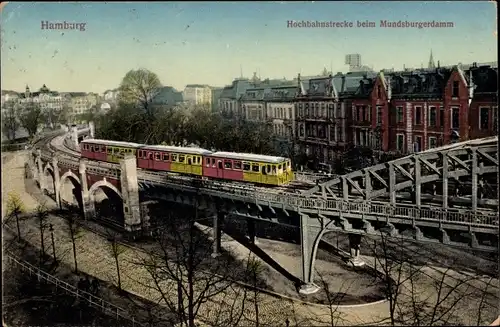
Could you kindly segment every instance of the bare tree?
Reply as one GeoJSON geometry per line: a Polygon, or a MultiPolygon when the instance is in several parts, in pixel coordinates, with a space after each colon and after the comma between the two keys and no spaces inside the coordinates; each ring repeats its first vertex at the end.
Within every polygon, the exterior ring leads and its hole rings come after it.
{"type": "MultiPolygon", "coordinates": [[[[259,317],[260,312],[261,294],[262,293],[258,290],[265,285],[260,281],[260,277],[264,269],[261,262],[250,252],[247,258],[246,268],[243,275],[243,281],[251,286],[251,295],[250,300],[253,305],[253,311],[252,318],[246,316],[247,320],[254,321],[255,327],[259,327],[261,324],[259,317]]],[[[242,305],[244,306],[247,299],[246,293],[242,301],[242,305]]]]}
{"type": "MultiPolygon", "coordinates": [[[[426,254],[409,248],[405,240],[401,237],[389,237],[382,233],[379,239],[372,248],[379,271],[384,275],[383,280],[389,305],[389,313],[391,325],[426,325],[431,326],[436,325],[465,324],[461,319],[468,315],[457,314],[457,311],[463,312],[471,309],[466,307],[478,299],[477,277],[463,275],[459,278],[452,276],[452,270],[448,267],[444,272],[435,270],[433,274],[426,273],[424,264],[418,265],[411,259],[426,254]]],[[[486,303],[494,302],[490,296],[482,294],[479,306],[479,311],[483,310],[486,303]]],[[[464,322],[469,324],[474,322],[464,322]]]]}
{"type": "Polygon", "coordinates": [[[154,73],[146,69],[130,70],[121,81],[119,97],[121,102],[139,104],[144,111],[150,116],[153,115],[151,103],[153,99],[158,93],[162,85],[157,75],[154,73]]]}
{"type": "Polygon", "coordinates": [[[38,129],[43,117],[41,109],[39,104],[34,102],[27,102],[22,105],[20,115],[20,122],[21,126],[25,128],[31,139],[37,133],[38,129]]]}
{"type": "Polygon", "coordinates": [[[18,241],[19,243],[21,240],[21,234],[19,221],[20,217],[19,217],[24,211],[25,213],[25,208],[23,202],[22,202],[20,197],[18,193],[13,192],[9,192],[8,195],[7,210],[6,214],[8,218],[9,218],[13,217],[16,221],[16,222],[18,241]]]}
{"type": "Polygon", "coordinates": [[[74,213],[70,212],[66,218],[65,222],[66,224],[67,231],[70,237],[72,244],[74,264],[74,272],[78,274],[78,266],[77,257],[76,242],[82,235],[82,229],[80,223],[78,219],[78,215],[74,213]]]}
{"type": "Polygon", "coordinates": [[[40,243],[41,247],[40,254],[40,265],[41,263],[42,265],[45,254],[45,231],[48,227],[48,222],[47,222],[49,215],[49,214],[45,205],[41,204],[37,206],[36,211],[36,216],[35,216],[37,221],[40,234],[40,243]]]}
{"type": "Polygon", "coordinates": [[[2,117],[2,127],[6,134],[7,138],[11,141],[15,140],[17,132],[20,126],[19,118],[16,112],[16,104],[12,101],[7,101],[3,104],[1,119],[2,117]]]}
{"type": "MultiPolygon", "coordinates": [[[[145,259],[140,260],[134,263],[145,267],[152,280],[153,285],[144,285],[159,294],[164,304],[173,312],[177,312],[177,318],[182,326],[194,327],[202,305],[208,302],[217,303],[209,307],[210,316],[221,316],[214,313],[214,309],[229,311],[227,303],[223,303],[226,294],[234,283],[230,277],[232,273],[228,264],[223,257],[215,259],[211,257],[212,249],[210,239],[194,226],[198,216],[197,209],[195,215],[180,217],[172,214],[163,221],[167,222],[163,229],[158,231],[158,252],[150,252],[145,259]]],[[[217,325],[235,326],[234,324],[218,321],[217,325]]],[[[233,316],[237,316],[233,311],[233,316]]],[[[208,319],[205,314],[204,318],[208,319]]]]}
{"type": "Polygon", "coordinates": [[[107,239],[109,243],[109,250],[115,261],[117,276],[117,282],[119,290],[123,289],[122,288],[121,284],[120,263],[119,259],[120,255],[124,253],[127,249],[124,245],[119,242],[118,237],[118,233],[113,230],[109,228],[108,228],[106,232],[107,239]]]}

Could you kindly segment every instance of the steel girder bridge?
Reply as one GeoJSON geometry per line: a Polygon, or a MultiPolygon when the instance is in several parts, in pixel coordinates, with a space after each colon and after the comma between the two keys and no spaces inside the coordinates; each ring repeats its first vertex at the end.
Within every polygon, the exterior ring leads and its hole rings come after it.
{"type": "MultiPolygon", "coordinates": [[[[445,244],[494,250],[498,250],[498,137],[494,137],[459,143],[423,152],[347,174],[320,184],[307,191],[298,194],[257,187],[242,187],[238,184],[196,180],[186,177],[172,176],[167,173],[137,170],[137,178],[141,199],[165,200],[215,209],[214,228],[219,242],[215,242],[214,253],[220,248],[220,223],[224,216],[231,215],[246,218],[251,231],[255,219],[300,227],[301,232],[303,293],[315,292],[313,270],[317,248],[322,236],[329,231],[341,231],[349,234],[353,264],[363,264],[358,261],[360,236],[380,233],[427,242],[437,242],[445,244]]],[[[120,165],[105,165],[87,162],[89,168],[107,178],[120,178],[120,165]]],[[[46,159],[55,156],[59,158],[60,164],[76,165],[81,158],[58,153],[43,153],[46,159]]]]}

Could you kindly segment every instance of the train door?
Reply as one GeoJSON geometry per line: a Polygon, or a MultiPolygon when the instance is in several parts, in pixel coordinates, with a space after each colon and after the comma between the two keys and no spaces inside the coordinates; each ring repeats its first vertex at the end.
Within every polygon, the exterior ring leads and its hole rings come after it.
{"type": "Polygon", "coordinates": [[[192,174],[193,172],[193,160],[192,156],[186,156],[187,160],[186,173],[192,174]]]}
{"type": "Polygon", "coordinates": [[[217,177],[220,178],[224,178],[224,169],[222,160],[217,160],[217,177]]]}

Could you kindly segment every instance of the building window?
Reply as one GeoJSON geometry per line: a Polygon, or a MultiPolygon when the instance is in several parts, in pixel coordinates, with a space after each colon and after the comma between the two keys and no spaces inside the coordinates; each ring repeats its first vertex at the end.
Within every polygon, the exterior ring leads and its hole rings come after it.
{"type": "Polygon", "coordinates": [[[403,122],[403,107],[397,107],[396,110],[396,123],[398,123],[398,124],[403,122]]]}
{"type": "Polygon", "coordinates": [[[444,107],[441,106],[440,108],[439,117],[439,123],[440,127],[444,127],[444,121],[445,117],[444,112],[444,107]]]}
{"type": "Polygon", "coordinates": [[[430,107],[429,110],[429,126],[432,127],[436,127],[436,118],[437,112],[436,107],[430,107]]]}
{"type": "Polygon", "coordinates": [[[419,107],[415,107],[415,125],[421,125],[422,121],[422,107],[418,106],[419,107]]]}
{"type": "Polygon", "coordinates": [[[459,108],[454,107],[451,111],[451,129],[459,129],[460,125],[460,121],[459,108]]]}
{"type": "Polygon", "coordinates": [[[437,138],[435,137],[429,137],[429,149],[433,149],[437,147],[437,138]]]}
{"type": "Polygon", "coordinates": [[[479,127],[480,130],[487,130],[489,127],[489,108],[487,107],[484,107],[480,108],[479,127]]]}
{"type": "Polygon", "coordinates": [[[381,106],[377,106],[376,109],[376,113],[377,111],[376,116],[377,114],[376,119],[377,125],[380,126],[382,125],[382,108],[381,106]]]}
{"type": "Polygon", "coordinates": [[[453,81],[452,92],[452,97],[458,97],[459,95],[459,81],[453,81]]]}
{"type": "Polygon", "coordinates": [[[404,135],[402,134],[397,134],[396,144],[396,148],[398,151],[402,151],[404,147],[404,135]]]}
{"type": "Polygon", "coordinates": [[[414,152],[418,152],[422,151],[422,137],[420,136],[416,136],[415,139],[414,148],[414,152]]]}

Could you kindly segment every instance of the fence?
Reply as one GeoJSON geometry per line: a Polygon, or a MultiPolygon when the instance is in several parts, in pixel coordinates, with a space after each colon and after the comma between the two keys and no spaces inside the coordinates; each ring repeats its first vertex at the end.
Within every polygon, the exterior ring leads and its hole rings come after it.
{"type": "Polygon", "coordinates": [[[137,327],[148,326],[135,321],[134,317],[130,318],[128,313],[123,309],[103,300],[103,299],[86,292],[80,290],[76,287],[59,279],[28,263],[22,260],[14,258],[12,254],[6,254],[10,263],[14,263],[24,271],[29,272],[30,276],[36,275],[38,280],[39,281],[44,280],[55,285],[58,288],[60,288],[82,300],[82,299],[90,304],[90,306],[97,308],[106,314],[115,316],[117,319],[121,318],[130,321],[133,327],[137,327]]]}
{"type": "Polygon", "coordinates": [[[18,143],[16,144],[2,144],[1,147],[1,151],[3,152],[7,152],[24,150],[27,148],[31,147],[31,144],[29,143],[18,143]]]}

